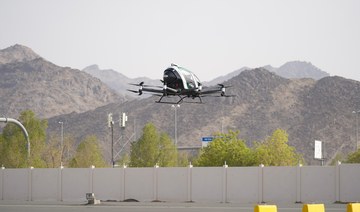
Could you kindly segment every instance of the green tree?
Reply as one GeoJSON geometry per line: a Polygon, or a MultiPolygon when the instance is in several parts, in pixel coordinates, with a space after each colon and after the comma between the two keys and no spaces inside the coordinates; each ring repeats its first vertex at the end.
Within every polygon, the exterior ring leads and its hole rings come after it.
{"type": "Polygon", "coordinates": [[[344,162],[349,163],[360,163],[360,149],[358,149],[358,150],[348,155],[347,160],[344,162]]]}
{"type": "Polygon", "coordinates": [[[61,167],[60,166],[62,161],[64,166],[68,166],[70,161],[69,160],[71,159],[68,158],[72,158],[75,153],[74,144],[74,138],[71,136],[65,136],[64,139],[62,149],[61,148],[61,142],[59,136],[57,136],[52,135],[49,139],[42,156],[46,164],[46,167],[51,168],[61,167]],[[62,154],[62,159],[61,157],[62,154]]]}
{"type": "Polygon", "coordinates": [[[126,153],[122,155],[120,159],[116,161],[116,164],[119,164],[120,166],[125,165],[129,165],[130,163],[130,155],[127,153],[126,153]]]}
{"type": "Polygon", "coordinates": [[[25,127],[29,135],[31,150],[30,158],[28,160],[27,147],[27,143],[22,131],[19,127],[11,123],[6,125],[1,136],[1,162],[5,167],[14,168],[22,168],[30,166],[37,167],[46,167],[45,163],[42,158],[43,151],[45,147],[46,133],[47,125],[47,121],[36,118],[34,113],[30,110],[26,110],[21,113],[19,120],[25,127]]]}
{"type": "Polygon", "coordinates": [[[238,138],[239,132],[230,131],[226,134],[219,134],[215,136],[215,138],[207,147],[203,148],[198,159],[195,163],[195,165],[200,166],[221,166],[225,164],[225,163],[230,166],[250,166],[254,164],[253,153],[251,149],[247,147],[244,141],[238,138]]]}
{"type": "Polygon", "coordinates": [[[96,167],[105,167],[106,163],[104,159],[99,145],[96,136],[88,136],[81,142],[77,148],[74,158],[70,161],[69,166],[69,167],[76,168],[87,168],[93,165],[96,167]]]}
{"type": "Polygon", "coordinates": [[[338,152],[331,161],[330,165],[334,166],[335,165],[336,165],[338,161],[343,161],[344,160],[344,156],[342,152],[338,152]]]}
{"type": "Polygon", "coordinates": [[[53,168],[60,167],[60,152],[59,141],[54,137],[50,137],[48,142],[45,148],[45,150],[43,154],[43,157],[47,168],[53,168]]]}
{"type": "Polygon", "coordinates": [[[285,130],[278,129],[273,132],[273,134],[262,143],[258,143],[255,145],[256,157],[258,164],[263,164],[266,166],[288,166],[295,165],[299,163],[299,161],[303,161],[303,157],[297,154],[294,147],[288,145],[288,135],[285,130]]]}
{"type": "Polygon", "coordinates": [[[152,123],[149,123],[144,126],[142,135],[138,141],[132,143],[131,147],[130,158],[130,166],[135,167],[151,167],[157,164],[162,167],[173,166],[177,166],[177,150],[175,146],[169,137],[169,136],[164,133],[159,135],[156,128],[152,123]]]}
{"type": "Polygon", "coordinates": [[[174,144],[171,139],[167,134],[163,133],[161,133],[160,136],[159,144],[159,148],[158,165],[162,167],[173,167],[178,165],[178,154],[176,146],[174,144]]]}
{"type": "Polygon", "coordinates": [[[178,160],[177,158],[178,164],[176,164],[180,167],[185,167],[189,165],[190,163],[190,157],[188,153],[186,152],[178,152],[178,160]]]}
{"type": "Polygon", "coordinates": [[[0,166],[4,165],[3,162],[4,162],[3,155],[4,157],[3,152],[4,139],[1,133],[0,136],[0,166]]]}

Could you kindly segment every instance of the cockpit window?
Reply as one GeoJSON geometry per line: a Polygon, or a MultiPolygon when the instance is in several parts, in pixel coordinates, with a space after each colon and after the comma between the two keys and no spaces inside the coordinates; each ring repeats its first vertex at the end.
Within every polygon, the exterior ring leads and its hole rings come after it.
{"type": "Polygon", "coordinates": [[[195,81],[197,84],[197,86],[200,86],[201,84],[199,79],[194,73],[193,76],[195,80],[195,81]]]}
{"type": "Polygon", "coordinates": [[[185,79],[186,80],[186,84],[188,88],[194,88],[198,87],[199,83],[199,80],[198,79],[193,73],[189,71],[184,68],[180,68],[179,70],[185,79]]]}
{"type": "Polygon", "coordinates": [[[185,79],[188,86],[188,88],[192,88],[195,87],[194,81],[192,76],[191,73],[185,72],[183,72],[184,74],[185,79]]]}
{"type": "Polygon", "coordinates": [[[164,80],[169,87],[177,89],[182,89],[185,87],[183,87],[181,78],[175,70],[176,69],[170,68],[169,68],[164,71],[164,80]]]}

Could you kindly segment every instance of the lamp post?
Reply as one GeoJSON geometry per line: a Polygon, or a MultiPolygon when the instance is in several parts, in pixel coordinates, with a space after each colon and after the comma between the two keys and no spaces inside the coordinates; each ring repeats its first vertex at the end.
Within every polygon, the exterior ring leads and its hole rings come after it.
{"type": "Polygon", "coordinates": [[[356,111],[351,112],[356,115],[355,119],[356,117],[356,136],[355,147],[355,151],[357,151],[358,147],[358,115],[360,112],[360,110],[356,111]]]}
{"type": "Polygon", "coordinates": [[[175,113],[175,119],[174,123],[175,121],[174,127],[175,125],[174,129],[175,127],[174,131],[175,129],[175,136],[174,134],[175,140],[175,146],[177,146],[177,109],[181,107],[180,106],[179,104],[175,105],[170,106],[174,109],[175,113]]]}
{"type": "Polygon", "coordinates": [[[62,160],[63,152],[63,122],[61,121],[57,122],[61,125],[61,136],[60,151],[60,165],[62,168],[63,164],[62,160]]]}
{"type": "Polygon", "coordinates": [[[109,113],[108,116],[108,127],[111,128],[111,164],[114,169],[115,162],[114,161],[114,142],[113,138],[114,136],[113,127],[114,123],[112,115],[112,113],[109,113]]]}
{"type": "Polygon", "coordinates": [[[27,142],[27,149],[28,153],[27,158],[29,163],[30,157],[30,142],[28,133],[26,129],[18,120],[11,118],[6,118],[0,117],[0,122],[4,122],[7,123],[7,122],[16,124],[17,125],[21,128],[23,132],[27,142]]]}
{"type": "Polygon", "coordinates": [[[114,136],[114,134],[113,127],[114,123],[112,120],[111,125],[111,151],[112,165],[113,169],[115,164],[114,157],[114,138],[113,140],[114,136]]]}

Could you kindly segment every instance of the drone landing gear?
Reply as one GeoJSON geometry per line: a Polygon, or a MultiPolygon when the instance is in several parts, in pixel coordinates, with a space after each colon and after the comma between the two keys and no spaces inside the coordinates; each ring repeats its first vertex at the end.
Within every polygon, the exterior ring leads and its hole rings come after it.
{"type": "MultiPolygon", "coordinates": [[[[191,97],[185,96],[182,96],[178,95],[179,99],[177,102],[167,101],[162,101],[163,97],[165,97],[165,95],[163,95],[158,101],[154,101],[157,103],[172,104],[181,104],[181,103],[186,101],[182,101],[186,98],[191,98],[191,97]]],[[[188,103],[194,103],[201,104],[203,103],[201,97],[199,96],[195,96],[197,97],[193,97],[192,98],[192,99],[199,98],[199,102],[185,102],[188,103]]]]}

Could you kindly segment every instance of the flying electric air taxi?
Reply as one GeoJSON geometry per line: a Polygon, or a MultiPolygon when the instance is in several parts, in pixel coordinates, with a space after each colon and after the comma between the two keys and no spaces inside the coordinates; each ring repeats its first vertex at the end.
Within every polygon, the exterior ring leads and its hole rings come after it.
{"type": "Polygon", "coordinates": [[[198,77],[192,72],[186,69],[175,64],[171,64],[171,66],[164,71],[163,80],[161,80],[164,86],[159,86],[145,85],[143,81],[138,84],[131,84],[139,87],[139,90],[134,90],[128,89],[128,91],[141,95],[145,92],[153,93],[152,94],[160,97],[160,99],[155,102],[159,103],[178,104],[182,103],[185,98],[199,99],[199,102],[190,102],[193,103],[202,103],[202,97],[213,96],[214,98],[214,94],[219,94],[218,97],[231,97],[232,95],[225,95],[226,88],[230,87],[232,86],[226,86],[222,84],[218,84],[218,86],[214,87],[203,88],[201,83],[198,77]],[[178,102],[164,100],[164,97],[170,97],[174,96],[178,97],[178,102]]]}

